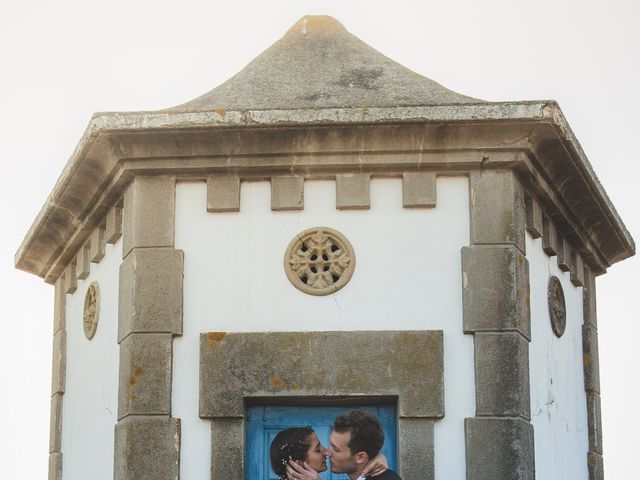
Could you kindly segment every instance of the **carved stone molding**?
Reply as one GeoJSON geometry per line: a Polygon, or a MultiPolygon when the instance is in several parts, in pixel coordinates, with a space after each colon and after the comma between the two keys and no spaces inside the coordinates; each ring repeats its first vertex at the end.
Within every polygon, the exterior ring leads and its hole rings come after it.
{"type": "Polygon", "coordinates": [[[566,327],[566,306],[564,294],[560,280],[556,276],[552,276],[549,280],[548,285],[548,305],[551,324],[554,334],[559,338],[563,335],[566,327]]]}
{"type": "Polygon", "coordinates": [[[83,328],[85,336],[90,341],[95,335],[99,319],[100,305],[100,293],[99,284],[96,282],[92,282],[89,286],[85,295],[83,314],[83,328]]]}
{"type": "Polygon", "coordinates": [[[324,227],[314,227],[297,234],[290,243],[285,253],[284,260],[284,267],[287,277],[295,287],[305,293],[320,296],[334,293],[346,285],[350,279],[355,268],[355,253],[351,244],[344,235],[330,228],[324,227]]]}

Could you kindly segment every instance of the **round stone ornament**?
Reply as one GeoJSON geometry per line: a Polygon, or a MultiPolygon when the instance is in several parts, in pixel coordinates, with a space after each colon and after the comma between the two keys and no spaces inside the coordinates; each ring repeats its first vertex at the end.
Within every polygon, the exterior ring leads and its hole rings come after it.
{"type": "Polygon", "coordinates": [[[289,280],[296,288],[307,294],[319,296],[328,295],[334,293],[346,285],[353,273],[355,266],[355,254],[352,246],[345,236],[333,229],[326,227],[314,227],[306,230],[295,236],[289,244],[284,257],[284,269],[289,280]]]}
{"type": "Polygon", "coordinates": [[[99,319],[100,299],[100,290],[97,282],[92,282],[89,286],[85,295],[83,315],[83,328],[85,336],[89,341],[93,338],[96,332],[99,319]]]}
{"type": "Polygon", "coordinates": [[[559,338],[564,334],[566,326],[566,304],[562,286],[560,281],[557,276],[553,276],[549,279],[548,286],[548,305],[551,324],[554,334],[559,338]]]}

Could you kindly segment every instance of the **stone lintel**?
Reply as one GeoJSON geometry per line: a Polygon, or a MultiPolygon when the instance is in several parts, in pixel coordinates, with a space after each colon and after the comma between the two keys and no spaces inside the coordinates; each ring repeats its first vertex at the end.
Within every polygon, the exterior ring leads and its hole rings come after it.
{"type": "Polygon", "coordinates": [[[65,293],[70,294],[74,293],[77,288],[77,276],[76,269],[75,260],[68,264],[65,270],[64,277],[65,281],[64,288],[65,293]]]}
{"type": "Polygon", "coordinates": [[[106,244],[105,235],[105,228],[102,224],[93,229],[91,236],[90,244],[91,246],[90,256],[91,258],[91,262],[95,263],[99,263],[105,255],[106,244]]]}
{"type": "Polygon", "coordinates": [[[58,278],[55,284],[54,291],[54,320],[53,332],[54,336],[59,330],[65,330],[66,326],[66,294],[64,290],[65,278],[66,277],[62,276],[58,278]]]}
{"type": "Polygon", "coordinates": [[[466,418],[465,423],[467,480],[534,480],[535,476],[534,459],[534,437],[533,426],[527,421],[520,418],[466,418]]]}
{"type": "Polygon", "coordinates": [[[588,466],[589,480],[605,480],[604,473],[603,459],[602,455],[592,452],[587,453],[587,462],[588,466]]]}
{"type": "Polygon", "coordinates": [[[240,177],[233,175],[212,175],[207,178],[207,212],[238,212],[240,209],[240,177]]]}
{"type": "Polygon", "coordinates": [[[51,393],[52,396],[58,393],[64,393],[65,389],[66,371],[66,361],[67,339],[67,335],[65,330],[59,330],[54,336],[53,340],[52,357],[52,370],[51,393]]]}
{"type": "Polygon", "coordinates": [[[572,262],[573,268],[571,271],[570,278],[573,285],[579,287],[584,286],[584,263],[581,255],[574,251],[572,253],[572,262]]]}
{"type": "Polygon", "coordinates": [[[133,248],[142,247],[173,247],[174,241],[175,207],[175,176],[135,176],[124,194],[123,225],[123,258],[127,256],[133,248]]]}
{"type": "Polygon", "coordinates": [[[602,438],[601,402],[600,396],[597,392],[587,391],[587,415],[588,423],[589,445],[589,451],[595,453],[603,455],[602,438]]]}
{"type": "Polygon", "coordinates": [[[51,397],[50,416],[49,453],[57,452],[61,452],[61,442],[62,420],[62,414],[63,394],[57,393],[51,397]]]}
{"type": "Polygon", "coordinates": [[[550,218],[545,215],[543,217],[543,250],[548,256],[553,256],[558,254],[558,236],[557,231],[553,222],[550,218]]]}
{"type": "Polygon", "coordinates": [[[77,254],[76,259],[76,275],[78,279],[85,279],[89,275],[90,271],[90,244],[91,243],[87,242],[80,248],[77,254]]]}
{"type": "Polygon", "coordinates": [[[137,334],[133,333],[125,338],[120,345],[119,385],[118,398],[118,419],[131,415],[169,415],[171,411],[172,351],[172,334],[156,333],[137,334]]]}
{"type": "Polygon", "coordinates": [[[462,248],[463,288],[463,316],[465,332],[470,333],[481,331],[499,332],[504,331],[517,331],[530,340],[530,317],[528,261],[519,249],[512,245],[481,245],[462,248]]]}
{"type": "Polygon", "coordinates": [[[400,475],[406,479],[434,480],[435,475],[434,438],[434,420],[426,418],[400,418],[398,422],[398,430],[400,475]]]}
{"type": "Polygon", "coordinates": [[[436,207],[437,201],[437,185],[436,172],[407,172],[403,174],[403,206],[406,208],[432,208],[436,207]]]}
{"type": "Polygon", "coordinates": [[[472,174],[470,178],[471,220],[471,243],[475,245],[482,244],[512,244],[524,252],[525,248],[525,212],[524,191],[514,171],[508,170],[484,170],[472,174]]]}
{"type": "Polygon", "coordinates": [[[49,454],[48,473],[48,480],[62,480],[62,466],[63,456],[61,452],[54,452],[49,454]]]}
{"type": "Polygon", "coordinates": [[[361,210],[370,208],[370,174],[354,173],[356,174],[342,174],[336,176],[336,208],[342,210],[361,210]]]}
{"type": "Polygon", "coordinates": [[[244,478],[244,465],[243,458],[245,441],[244,436],[245,428],[243,418],[218,418],[211,421],[211,479],[230,480],[244,478]]]}
{"type": "Polygon", "coordinates": [[[583,307],[584,323],[590,325],[597,330],[597,317],[596,294],[596,283],[595,276],[589,268],[585,266],[584,269],[584,279],[585,279],[583,291],[583,307]]]}
{"type": "Polygon", "coordinates": [[[476,407],[476,416],[498,416],[530,418],[529,359],[529,343],[520,333],[515,332],[493,333],[485,333],[477,332],[474,337],[475,355],[476,407]]]}
{"type": "Polygon", "coordinates": [[[136,248],[124,259],[120,267],[119,283],[118,342],[133,332],[163,332],[178,335],[182,334],[183,297],[183,272],[184,256],[182,251],[169,248],[136,248]]]}
{"type": "Polygon", "coordinates": [[[107,214],[105,222],[105,231],[104,235],[106,243],[111,244],[115,244],[122,235],[122,206],[117,205],[112,207],[107,214]]]}
{"type": "Polygon", "coordinates": [[[244,417],[245,399],[253,397],[276,397],[289,396],[312,397],[368,395],[382,397],[398,397],[398,417],[420,417],[439,418],[444,415],[443,343],[442,331],[342,331],[338,332],[276,332],[242,333],[208,332],[200,335],[200,417],[205,418],[240,418],[244,417]],[[420,378],[420,387],[416,387],[415,378],[420,378]]]}
{"type": "Polygon", "coordinates": [[[114,480],[175,480],[179,478],[180,447],[181,437],[180,419],[161,417],[128,417],[116,423],[115,430],[114,480]]]}
{"type": "Polygon", "coordinates": [[[588,391],[600,392],[599,360],[597,331],[589,323],[582,326],[583,338],[583,356],[585,383],[585,389],[588,391]]]}
{"type": "Polygon", "coordinates": [[[526,228],[533,238],[539,238],[543,236],[544,229],[543,224],[543,214],[540,206],[536,199],[530,194],[526,193],[525,196],[526,220],[526,228]]]}
{"type": "Polygon", "coordinates": [[[274,211],[289,210],[302,210],[304,207],[304,176],[278,176],[271,178],[271,208],[274,211]]]}

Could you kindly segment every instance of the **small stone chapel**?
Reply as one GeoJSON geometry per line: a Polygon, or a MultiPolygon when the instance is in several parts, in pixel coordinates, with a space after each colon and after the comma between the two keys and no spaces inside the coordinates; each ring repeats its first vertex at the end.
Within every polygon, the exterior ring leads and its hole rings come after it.
{"type": "MultiPolygon", "coordinates": [[[[312,425],[325,447],[334,416],[355,407],[370,409],[380,418],[387,435],[383,452],[403,480],[531,480],[576,479],[603,480],[595,279],[612,265],[635,254],[635,245],[555,101],[489,102],[461,95],[401,66],[362,42],[331,17],[303,17],[279,40],[228,81],[193,101],[158,112],[96,113],[16,255],[16,266],[55,286],[49,480],[261,480],[275,478],[267,459],[272,436],[287,425],[312,425]]],[[[322,479],[344,479],[342,474],[324,472],[322,479]]]]}

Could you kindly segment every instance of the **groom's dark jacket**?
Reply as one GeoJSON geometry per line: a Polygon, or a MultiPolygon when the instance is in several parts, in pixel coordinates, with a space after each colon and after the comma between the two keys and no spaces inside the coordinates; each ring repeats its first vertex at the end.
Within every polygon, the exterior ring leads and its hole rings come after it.
{"type": "Polygon", "coordinates": [[[392,470],[388,470],[383,473],[383,474],[373,477],[367,477],[367,480],[402,480],[400,476],[392,470]]]}

